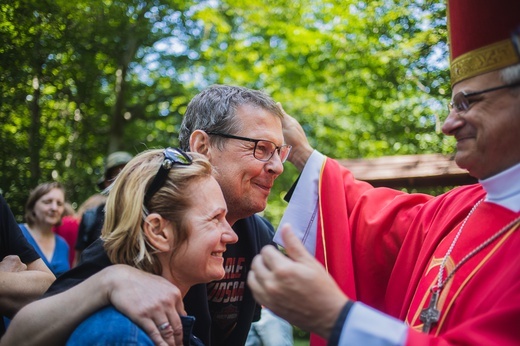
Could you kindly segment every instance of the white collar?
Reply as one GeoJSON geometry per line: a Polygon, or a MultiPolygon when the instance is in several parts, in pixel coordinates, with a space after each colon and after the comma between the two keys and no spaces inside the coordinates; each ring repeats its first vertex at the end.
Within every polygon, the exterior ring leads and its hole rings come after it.
{"type": "Polygon", "coordinates": [[[485,180],[479,180],[485,191],[487,192],[486,201],[494,203],[502,206],[515,212],[520,212],[520,163],[519,163],[485,180]]]}

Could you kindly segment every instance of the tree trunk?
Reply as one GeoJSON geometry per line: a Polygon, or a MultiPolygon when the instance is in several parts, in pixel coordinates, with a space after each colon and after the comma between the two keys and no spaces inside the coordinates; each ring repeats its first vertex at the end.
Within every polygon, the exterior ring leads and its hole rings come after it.
{"type": "Polygon", "coordinates": [[[108,153],[111,153],[120,149],[123,141],[125,123],[124,112],[125,106],[126,78],[129,64],[133,59],[136,53],[138,45],[136,38],[131,35],[130,34],[126,45],[127,49],[124,51],[124,55],[122,56],[120,68],[116,72],[116,83],[115,87],[116,97],[114,112],[111,125],[108,149],[109,149],[108,153]]]}
{"type": "Polygon", "coordinates": [[[28,138],[30,162],[30,169],[31,181],[36,185],[39,180],[41,175],[40,164],[40,158],[41,138],[40,134],[41,122],[39,101],[41,94],[39,73],[33,77],[32,87],[33,85],[33,92],[30,107],[31,121],[28,138]]]}

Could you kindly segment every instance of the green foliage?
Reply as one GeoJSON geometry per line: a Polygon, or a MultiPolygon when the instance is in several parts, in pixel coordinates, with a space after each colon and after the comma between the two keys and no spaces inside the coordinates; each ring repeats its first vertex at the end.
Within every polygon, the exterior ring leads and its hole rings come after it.
{"type": "MultiPolygon", "coordinates": [[[[69,200],[78,205],[95,191],[95,183],[103,171],[103,159],[110,151],[121,150],[137,153],[147,148],[177,145],[177,134],[187,103],[201,89],[213,83],[241,85],[266,91],[302,123],[312,145],[328,156],[339,158],[375,157],[384,155],[450,152],[453,143],[438,132],[438,114],[444,111],[449,88],[444,5],[432,0],[411,1],[253,0],[182,1],[178,0],[13,0],[0,2],[0,182],[0,186],[16,215],[21,215],[29,189],[46,180],[59,180],[67,186],[69,200]]],[[[287,163],[285,172],[276,182],[265,214],[276,226],[285,207],[282,198],[298,174],[294,168],[287,163]]]]}
{"type": "MultiPolygon", "coordinates": [[[[171,100],[179,97],[185,105],[189,97],[183,84],[163,77],[163,70],[150,79],[140,75],[151,64],[143,58],[155,50],[154,45],[185,24],[181,15],[190,6],[191,2],[168,0],[144,1],[20,1],[0,5],[0,36],[5,44],[0,49],[1,56],[0,62],[2,97],[0,106],[2,149],[2,189],[16,214],[20,216],[29,190],[40,182],[57,179],[65,184],[69,199],[78,205],[95,191],[95,183],[103,171],[103,158],[110,152],[123,149],[135,154],[146,147],[163,145],[176,135],[175,125],[180,123],[179,103],[171,100]],[[170,124],[161,131],[154,129],[157,121],[170,124]],[[161,109],[167,101],[177,106],[165,112],[161,109]]],[[[180,72],[186,67],[186,60],[181,58],[174,62],[180,72]]]]}
{"type": "MultiPolygon", "coordinates": [[[[205,75],[210,83],[238,84],[267,91],[301,122],[313,146],[330,157],[341,158],[373,157],[385,155],[398,155],[449,151],[451,146],[437,130],[436,114],[445,111],[444,99],[448,89],[446,35],[444,7],[433,1],[345,1],[227,0],[212,9],[206,8],[197,15],[206,23],[205,30],[206,45],[198,62],[207,66],[212,60],[211,69],[205,75]]],[[[281,198],[294,180],[297,173],[286,164],[286,171],[277,181],[265,214],[275,225],[280,218],[285,205],[281,198]]]]}

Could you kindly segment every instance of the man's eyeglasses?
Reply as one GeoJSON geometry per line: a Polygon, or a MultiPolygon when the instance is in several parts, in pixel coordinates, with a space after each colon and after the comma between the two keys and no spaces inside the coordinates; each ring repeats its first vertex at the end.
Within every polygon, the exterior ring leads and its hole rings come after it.
{"type": "Polygon", "coordinates": [[[213,135],[231,139],[234,139],[256,143],[253,150],[253,156],[257,159],[261,161],[266,162],[270,160],[273,156],[276,150],[279,156],[282,163],[285,162],[289,155],[292,146],[286,144],[281,146],[278,146],[273,142],[266,140],[254,139],[216,132],[206,132],[210,135],[213,135]]]}
{"type": "Polygon", "coordinates": [[[192,164],[192,158],[182,150],[177,148],[167,148],[163,151],[164,159],[157,173],[145,194],[144,201],[145,206],[153,196],[164,184],[170,170],[175,164],[187,166],[192,164]]]}
{"type": "Polygon", "coordinates": [[[456,112],[458,114],[464,113],[469,110],[471,104],[475,102],[470,100],[471,97],[498,90],[520,86],[520,82],[515,82],[517,83],[503,85],[483,90],[469,93],[462,91],[454,95],[453,100],[447,105],[450,113],[454,108],[456,112]]]}

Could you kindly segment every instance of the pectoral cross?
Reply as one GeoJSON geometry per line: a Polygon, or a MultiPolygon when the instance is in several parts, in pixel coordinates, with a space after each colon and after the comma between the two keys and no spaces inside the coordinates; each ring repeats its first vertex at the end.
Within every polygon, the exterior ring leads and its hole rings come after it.
{"type": "Polygon", "coordinates": [[[436,308],[439,296],[439,290],[432,290],[432,296],[428,308],[422,310],[420,315],[420,319],[423,323],[423,333],[429,333],[430,330],[433,324],[436,324],[439,320],[440,312],[436,308]]]}

